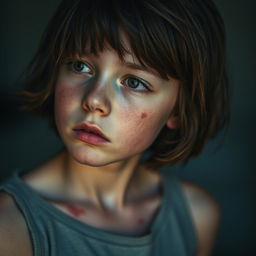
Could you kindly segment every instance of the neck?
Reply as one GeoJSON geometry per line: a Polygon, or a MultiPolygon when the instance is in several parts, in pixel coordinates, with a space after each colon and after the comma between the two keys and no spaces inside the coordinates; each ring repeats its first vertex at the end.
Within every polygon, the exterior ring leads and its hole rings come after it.
{"type": "Polygon", "coordinates": [[[137,155],[127,160],[103,166],[99,166],[95,167],[82,164],[79,163],[70,156],[65,150],[63,153],[63,167],[61,172],[64,183],[64,191],[72,197],[77,198],[79,201],[84,200],[89,201],[99,209],[106,212],[107,211],[115,212],[122,211],[129,198],[137,194],[135,183],[138,181],[139,174],[142,167],[139,167],[139,162],[141,155],[137,155]]]}

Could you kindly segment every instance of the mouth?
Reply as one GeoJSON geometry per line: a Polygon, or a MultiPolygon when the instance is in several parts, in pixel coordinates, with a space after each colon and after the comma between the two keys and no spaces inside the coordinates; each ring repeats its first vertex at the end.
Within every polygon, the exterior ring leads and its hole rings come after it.
{"type": "MultiPolygon", "coordinates": [[[[93,134],[99,136],[100,136],[100,135],[95,132],[89,131],[91,130],[81,129],[72,129],[75,131],[79,131],[88,133],[93,134]]],[[[101,137],[102,137],[103,136],[101,136],[101,137]]]]}
{"type": "Polygon", "coordinates": [[[95,125],[92,125],[88,123],[81,123],[73,128],[73,131],[76,132],[77,136],[78,134],[81,140],[81,135],[85,140],[86,138],[92,139],[94,138],[95,140],[99,139],[97,140],[101,139],[101,141],[110,142],[110,141],[107,136],[103,133],[101,129],[95,125]]]}

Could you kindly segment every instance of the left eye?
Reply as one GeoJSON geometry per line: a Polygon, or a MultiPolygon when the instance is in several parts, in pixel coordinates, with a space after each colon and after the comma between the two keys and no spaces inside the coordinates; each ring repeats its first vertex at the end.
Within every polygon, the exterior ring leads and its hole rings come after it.
{"type": "Polygon", "coordinates": [[[89,65],[81,61],[74,61],[76,62],[71,62],[70,64],[71,70],[75,72],[76,73],[83,73],[92,74],[92,70],[89,65]]]}
{"type": "Polygon", "coordinates": [[[123,84],[128,87],[132,89],[137,89],[134,91],[142,91],[149,90],[148,86],[143,82],[139,79],[134,77],[129,77],[125,79],[122,81],[122,85],[123,84]],[[145,89],[143,90],[137,90],[138,87],[141,87],[145,89]]]}

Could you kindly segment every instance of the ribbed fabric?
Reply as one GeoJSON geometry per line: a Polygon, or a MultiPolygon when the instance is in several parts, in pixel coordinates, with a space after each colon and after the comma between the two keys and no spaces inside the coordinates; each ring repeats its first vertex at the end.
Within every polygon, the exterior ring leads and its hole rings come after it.
{"type": "Polygon", "coordinates": [[[27,171],[22,169],[17,169],[12,176],[0,185],[0,189],[5,191],[13,197],[20,209],[25,219],[29,230],[35,256],[125,256],[190,256],[195,255],[197,239],[194,224],[191,217],[185,197],[181,188],[179,178],[165,171],[160,172],[163,177],[163,199],[160,207],[151,227],[150,233],[144,236],[134,237],[114,234],[89,225],[81,222],[59,210],[44,199],[31,187],[23,181],[20,176],[27,171]]]}

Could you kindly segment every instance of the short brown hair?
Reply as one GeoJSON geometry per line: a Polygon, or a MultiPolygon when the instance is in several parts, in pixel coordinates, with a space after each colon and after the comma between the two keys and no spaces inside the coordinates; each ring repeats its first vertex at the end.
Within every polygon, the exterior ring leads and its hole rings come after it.
{"type": "Polygon", "coordinates": [[[127,51],[122,44],[119,31],[120,27],[127,36],[132,51],[142,65],[152,67],[164,78],[172,77],[179,80],[181,85],[175,111],[179,118],[179,128],[174,130],[164,127],[154,142],[146,151],[153,153],[146,162],[151,168],[159,168],[165,165],[173,165],[180,162],[184,163],[199,154],[207,141],[212,138],[224,127],[228,124],[230,118],[229,107],[229,92],[225,64],[225,38],[223,21],[216,7],[211,0],[174,0],[170,1],[162,0],[137,0],[123,1],[119,0],[101,1],[76,0],[72,1],[63,0],[46,28],[37,52],[26,70],[23,82],[23,89],[16,94],[24,101],[23,109],[47,118],[54,129],[58,134],[54,118],[54,89],[60,66],[67,57],[85,54],[85,44],[90,44],[90,51],[96,54],[104,49],[106,41],[119,55],[121,59],[127,51]]]}

